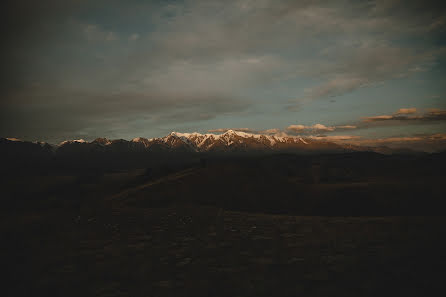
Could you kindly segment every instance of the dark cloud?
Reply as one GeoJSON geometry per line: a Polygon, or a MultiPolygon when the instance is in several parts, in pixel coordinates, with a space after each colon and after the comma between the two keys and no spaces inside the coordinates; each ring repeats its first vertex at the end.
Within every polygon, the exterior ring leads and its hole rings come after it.
{"type": "Polygon", "coordinates": [[[74,92],[69,95],[62,93],[62,98],[57,94],[39,93],[35,91],[27,95],[25,104],[12,103],[4,106],[0,134],[27,139],[36,139],[57,142],[62,139],[77,137],[82,137],[90,139],[103,134],[119,137],[126,135],[152,136],[145,133],[154,125],[163,126],[181,125],[188,122],[203,121],[211,119],[223,114],[229,114],[241,112],[247,108],[245,101],[229,97],[206,94],[196,95],[192,97],[177,97],[173,94],[137,94],[133,93],[97,94],[74,92]],[[34,99],[27,96],[38,96],[34,99]]]}
{"type": "Polygon", "coordinates": [[[68,34],[71,39],[72,32],[67,32],[68,26],[66,25],[70,22],[72,15],[77,13],[88,1],[76,1],[72,0],[64,1],[47,0],[39,1],[31,1],[21,0],[15,1],[7,0],[2,2],[2,9],[0,14],[1,22],[1,30],[2,46],[0,52],[0,56],[2,67],[0,72],[1,78],[1,83],[0,87],[2,92],[22,87],[26,80],[28,68],[35,50],[53,43],[60,41],[60,37],[64,34],[68,34]]]}
{"type": "MultiPolygon", "coordinates": [[[[1,14],[2,46],[0,50],[0,102],[1,134],[31,138],[50,137],[54,139],[70,138],[80,134],[124,137],[130,133],[159,132],[175,124],[180,128],[192,122],[199,123],[259,106],[250,92],[257,94],[282,81],[312,81],[303,93],[287,110],[301,111],[305,100],[337,96],[368,86],[429,69],[444,55],[445,5],[443,1],[331,1],[215,1],[193,0],[179,1],[67,0],[17,1],[5,0],[1,14]]],[[[432,113],[417,121],[440,121],[445,116],[432,113]]],[[[410,120],[412,114],[398,114],[399,121],[410,120]]],[[[291,91],[278,97],[297,98],[291,91]]]]}

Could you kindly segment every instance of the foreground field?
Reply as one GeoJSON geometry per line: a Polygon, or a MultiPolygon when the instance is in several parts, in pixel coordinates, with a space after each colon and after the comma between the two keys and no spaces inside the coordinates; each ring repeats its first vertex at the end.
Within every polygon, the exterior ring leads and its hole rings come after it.
{"type": "Polygon", "coordinates": [[[368,153],[318,156],[281,155],[222,157],[196,156],[192,158],[162,159],[125,163],[125,159],[104,164],[88,158],[67,165],[66,160],[54,160],[49,165],[2,168],[0,222],[2,245],[3,296],[277,296],[436,296],[446,288],[443,280],[446,223],[444,194],[445,164],[444,154],[415,156],[386,156],[368,153]]]}
{"type": "Polygon", "coordinates": [[[7,296],[298,296],[430,296],[444,288],[441,271],[444,267],[443,253],[446,247],[444,237],[445,218],[431,217],[326,217],[271,215],[225,211],[216,208],[188,207],[141,209],[136,208],[114,209],[100,213],[50,213],[26,214],[4,217],[2,223],[4,267],[7,277],[7,296]]]}

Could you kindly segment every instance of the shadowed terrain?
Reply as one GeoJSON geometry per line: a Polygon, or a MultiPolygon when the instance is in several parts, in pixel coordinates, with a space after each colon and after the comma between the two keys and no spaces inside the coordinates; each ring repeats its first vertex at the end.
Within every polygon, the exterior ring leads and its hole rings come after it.
{"type": "Polygon", "coordinates": [[[443,189],[445,154],[401,155],[384,155],[373,153],[346,153],[319,155],[277,154],[241,155],[232,154],[118,155],[101,159],[86,155],[52,158],[43,163],[34,162],[18,164],[17,160],[5,159],[2,169],[2,250],[7,296],[332,296],[430,296],[444,288],[440,271],[445,264],[442,255],[445,248],[444,233],[445,226],[443,189]]]}

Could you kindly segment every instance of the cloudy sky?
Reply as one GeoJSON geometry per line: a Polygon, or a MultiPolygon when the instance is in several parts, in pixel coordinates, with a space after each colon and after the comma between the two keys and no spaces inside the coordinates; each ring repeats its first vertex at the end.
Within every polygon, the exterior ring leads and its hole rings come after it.
{"type": "Polygon", "coordinates": [[[231,128],[275,134],[305,135],[309,137],[367,142],[406,141],[444,139],[446,134],[446,8],[444,1],[356,1],[239,0],[235,1],[191,0],[176,1],[108,0],[72,0],[8,1],[1,12],[2,26],[0,105],[0,136],[53,142],[77,138],[91,140],[97,137],[123,138],[164,136],[171,131],[192,132],[222,131],[231,128]]]}

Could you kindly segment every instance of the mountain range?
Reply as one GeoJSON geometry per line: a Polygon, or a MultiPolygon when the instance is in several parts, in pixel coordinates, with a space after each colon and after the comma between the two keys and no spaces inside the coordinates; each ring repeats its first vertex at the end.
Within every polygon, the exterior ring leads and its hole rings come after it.
{"type": "Polygon", "coordinates": [[[142,137],[138,137],[131,140],[118,139],[112,140],[105,138],[98,138],[90,142],[81,139],[64,141],[55,146],[45,142],[34,142],[24,141],[14,138],[0,138],[0,147],[4,150],[16,153],[22,152],[35,153],[47,153],[68,154],[102,152],[130,153],[135,152],[199,152],[203,153],[248,152],[286,152],[309,153],[328,153],[364,151],[370,151],[387,154],[413,152],[409,150],[397,150],[384,147],[369,147],[323,141],[295,136],[277,136],[247,133],[233,130],[229,130],[222,134],[209,134],[172,132],[165,137],[148,139],[142,137]]]}

